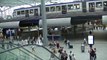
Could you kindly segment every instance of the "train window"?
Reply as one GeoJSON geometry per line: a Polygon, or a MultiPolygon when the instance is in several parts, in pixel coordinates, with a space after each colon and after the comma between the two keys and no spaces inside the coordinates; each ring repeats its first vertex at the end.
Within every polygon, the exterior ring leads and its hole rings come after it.
{"type": "Polygon", "coordinates": [[[102,2],[96,2],[96,6],[97,8],[101,8],[102,6],[102,2]]]}
{"type": "Polygon", "coordinates": [[[61,7],[60,6],[56,6],[56,11],[60,11],[61,9],[61,7]]]}
{"type": "Polygon", "coordinates": [[[62,5],[62,14],[66,14],[67,12],[67,6],[66,5],[62,5]]]}
{"type": "Polygon", "coordinates": [[[33,14],[33,9],[30,9],[30,14],[33,14]]]}
{"type": "Polygon", "coordinates": [[[80,4],[74,4],[74,8],[76,9],[80,9],[80,4]]]}
{"type": "Polygon", "coordinates": [[[62,11],[63,9],[66,10],[67,8],[67,6],[66,5],[62,5],[62,11]]]}
{"type": "Polygon", "coordinates": [[[49,7],[46,7],[46,12],[49,12],[49,7]]]}
{"type": "Polygon", "coordinates": [[[94,1],[93,3],[89,3],[89,7],[93,8],[94,6],[95,8],[94,1]]]}
{"type": "Polygon", "coordinates": [[[104,6],[107,6],[107,1],[105,1],[103,2],[104,6]]]}
{"type": "Polygon", "coordinates": [[[104,8],[104,9],[102,10],[107,11],[107,1],[105,1],[103,2],[104,8]]]}
{"type": "Polygon", "coordinates": [[[95,10],[95,3],[93,2],[91,3],[89,3],[89,12],[94,12],[95,10]]]}
{"type": "Polygon", "coordinates": [[[72,10],[74,8],[73,5],[68,5],[68,10],[72,10]]]}
{"type": "Polygon", "coordinates": [[[25,13],[28,14],[29,12],[29,10],[25,10],[25,13]]]}
{"type": "Polygon", "coordinates": [[[34,9],[34,16],[38,16],[38,9],[34,9]]]}
{"type": "Polygon", "coordinates": [[[25,10],[25,17],[29,17],[29,10],[25,10]]]}
{"type": "Polygon", "coordinates": [[[20,15],[20,11],[17,11],[17,15],[20,15]]]}
{"type": "Polygon", "coordinates": [[[54,7],[50,7],[50,11],[53,12],[51,11],[55,11],[55,7],[53,6],[54,7]]]}
{"type": "Polygon", "coordinates": [[[23,10],[22,9],[21,14],[25,14],[25,11],[23,10]]]}

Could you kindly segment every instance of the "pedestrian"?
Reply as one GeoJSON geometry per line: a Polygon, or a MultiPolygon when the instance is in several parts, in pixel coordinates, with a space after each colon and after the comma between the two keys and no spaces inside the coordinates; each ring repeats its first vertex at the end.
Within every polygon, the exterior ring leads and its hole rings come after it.
{"type": "Polygon", "coordinates": [[[95,56],[95,52],[91,47],[89,51],[90,55],[90,60],[93,60],[95,56]]]}
{"type": "Polygon", "coordinates": [[[92,31],[89,31],[89,35],[92,35],[92,31]]]}
{"type": "Polygon", "coordinates": [[[64,43],[67,47],[67,39],[64,39],[64,43]]]}
{"type": "Polygon", "coordinates": [[[12,44],[12,40],[9,41],[10,48],[12,48],[13,42],[12,44]]]}
{"type": "Polygon", "coordinates": [[[87,42],[87,41],[85,37],[84,39],[84,43],[86,46],[87,42]]]}
{"type": "Polygon", "coordinates": [[[1,39],[1,45],[4,50],[5,48],[5,46],[4,41],[1,37],[0,41],[1,39]]]}
{"type": "Polygon", "coordinates": [[[56,45],[57,49],[59,49],[60,45],[58,41],[57,40],[56,45]]]}
{"type": "Polygon", "coordinates": [[[70,51],[69,58],[69,60],[72,60],[72,51],[70,51]]]}
{"type": "Polygon", "coordinates": [[[70,45],[70,41],[68,39],[67,41],[68,49],[70,45]]]}
{"type": "Polygon", "coordinates": [[[63,52],[63,48],[65,47],[60,47],[58,51],[61,55],[63,52]]]}
{"type": "Polygon", "coordinates": [[[72,53],[72,60],[76,60],[74,53],[73,55],[72,53]]]}
{"type": "Polygon", "coordinates": [[[68,54],[66,52],[65,50],[63,54],[64,60],[67,60],[68,56],[68,54]]]}
{"type": "Polygon", "coordinates": [[[97,56],[96,55],[96,48],[94,48],[95,55],[94,56],[94,60],[96,60],[97,56]]]}
{"type": "Polygon", "coordinates": [[[55,51],[56,50],[52,49],[52,54],[51,52],[50,59],[48,60],[55,60],[55,56],[54,55],[55,51]]]}

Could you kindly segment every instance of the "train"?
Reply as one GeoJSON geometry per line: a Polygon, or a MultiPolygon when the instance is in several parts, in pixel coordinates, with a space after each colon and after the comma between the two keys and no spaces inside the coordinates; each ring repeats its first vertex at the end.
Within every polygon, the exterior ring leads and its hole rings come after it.
{"type": "MultiPolygon", "coordinates": [[[[107,13],[104,12],[107,12],[107,1],[85,1],[83,2],[71,2],[61,3],[47,4],[45,8],[46,10],[47,19],[48,18],[52,18],[50,19],[55,18],[59,18],[70,17],[79,16],[94,15],[100,15],[107,14],[107,13]]],[[[13,17],[31,17],[29,16],[41,17],[41,5],[36,5],[38,6],[27,7],[29,8],[23,8],[15,9],[13,13],[13,17]]]]}

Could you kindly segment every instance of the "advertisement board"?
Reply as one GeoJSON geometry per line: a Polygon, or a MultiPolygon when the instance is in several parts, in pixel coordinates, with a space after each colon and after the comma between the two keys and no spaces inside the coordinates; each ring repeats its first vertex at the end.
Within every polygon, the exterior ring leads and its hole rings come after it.
{"type": "Polygon", "coordinates": [[[92,44],[93,46],[94,42],[94,36],[93,35],[89,35],[88,38],[88,44],[92,44]]]}

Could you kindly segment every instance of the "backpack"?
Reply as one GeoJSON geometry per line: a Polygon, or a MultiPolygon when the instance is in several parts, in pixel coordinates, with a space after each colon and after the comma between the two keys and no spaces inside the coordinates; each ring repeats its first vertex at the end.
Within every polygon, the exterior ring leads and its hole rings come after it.
{"type": "Polygon", "coordinates": [[[95,54],[95,53],[96,52],[92,49],[91,53],[90,53],[93,58],[95,54]]]}

